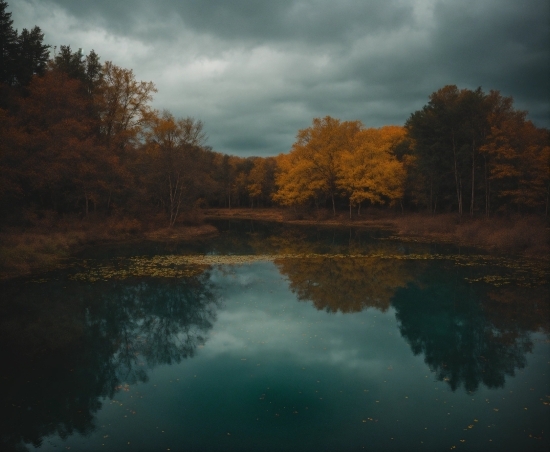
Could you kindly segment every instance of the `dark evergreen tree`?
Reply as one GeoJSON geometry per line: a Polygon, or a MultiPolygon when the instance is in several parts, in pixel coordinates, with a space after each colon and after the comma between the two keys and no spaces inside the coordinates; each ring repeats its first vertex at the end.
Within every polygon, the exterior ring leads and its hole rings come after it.
{"type": "Polygon", "coordinates": [[[53,64],[54,68],[66,73],[70,78],[77,79],[84,81],[86,73],[86,67],[84,57],[82,53],[82,49],[78,49],[78,51],[73,52],[70,46],[61,45],[59,51],[55,56],[53,60],[53,64]]]}
{"type": "Polygon", "coordinates": [[[17,40],[16,55],[15,73],[18,85],[23,86],[27,86],[35,74],[40,76],[44,74],[49,57],[49,45],[43,44],[44,35],[39,27],[37,25],[30,31],[23,29],[17,40]]]}
{"type": "Polygon", "coordinates": [[[85,59],[85,76],[84,83],[87,90],[89,94],[94,94],[97,90],[101,83],[103,78],[102,67],[99,56],[96,52],[92,49],[85,59]]]}
{"type": "Polygon", "coordinates": [[[103,74],[102,67],[98,54],[92,49],[87,56],[83,56],[82,49],[73,52],[70,46],[61,45],[59,51],[50,63],[52,69],[62,71],[71,78],[79,80],[88,95],[92,95],[97,94],[103,79],[103,74]]]}
{"type": "Polygon", "coordinates": [[[14,75],[15,51],[17,44],[17,31],[12,28],[13,21],[11,18],[11,13],[6,11],[8,4],[4,0],[0,0],[0,83],[12,84],[14,80],[14,75]]]}
{"type": "Polygon", "coordinates": [[[473,215],[475,207],[476,191],[480,163],[479,150],[489,129],[488,120],[489,108],[487,97],[479,87],[475,92],[467,89],[459,90],[454,84],[442,88],[431,95],[429,103],[420,110],[413,113],[405,124],[410,137],[414,140],[413,154],[416,158],[416,168],[423,176],[422,183],[427,194],[426,198],[430,200],[430,210],[435,211],[436,201],[440,202],[441,207],[455,208],[461,216],[465,206],[469,205],[470,214],[473,215]]]}

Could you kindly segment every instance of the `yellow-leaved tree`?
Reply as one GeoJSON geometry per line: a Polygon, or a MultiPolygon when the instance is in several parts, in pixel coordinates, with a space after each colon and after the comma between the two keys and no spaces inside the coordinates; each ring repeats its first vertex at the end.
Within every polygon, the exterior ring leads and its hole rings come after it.
{"type": "Polygon", "coordinates": [[[344,150],[340,157],[337,183],[339,188],[349,197],[350,215],[352,206],[361,206],[362,201],[368,201],[373,204],[393,203],[402,198],[406,173],[403,163],[398,160],[394,153],[395,148],[407,137],[404,127],[396,126],[386,126],[378,129],[371,128],[359,131],[355,137],[354,145],[344,150]]]}
{"type": "Polygon", "coordinates": [[[333,212],[335,215],[335,196],[338,191],[338,177],[341,155],[353,147],[356,135],[361,130],[362,124],[358,121],[343,121],[327,116],[323,118],[315,118],[311,127],[298,131],[297,139],[288,155],[281,155],[277,158],[278,172],[276,179],[277,191],[273,197],[274,201],[287,206],[304,204],[312,200],[318,205],[320,201],[327,198],[331,200],[333,212]]]}

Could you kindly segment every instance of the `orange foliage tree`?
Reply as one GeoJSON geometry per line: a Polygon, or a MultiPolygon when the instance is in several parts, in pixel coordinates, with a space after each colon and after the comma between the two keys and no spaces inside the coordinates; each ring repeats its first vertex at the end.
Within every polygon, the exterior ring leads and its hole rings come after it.
{"type": "Polygon", "coordinates": [[[277,160],[279,170],[276,180],[278,189],[273,198],[277,202],[283,205],[297,205],[313,200],[317,205],[322,197],[330,199],[334,216],[336,212],[335,197],[338,192],[338,183],[341,154],[346,151],[351,151],[354,145],[354,140],[363,125],[358,121],[341,121],[326,115],[325,119],[315,118],[311,127],[300,130],[288,156],[279,156],[277,160]]]}
{"type": "Polygon", "coordinates": [[[85,213],[88,214],[90,201],[96,206],[103,191],[107,188],[105,176],[118,164],[117,158],[107,153],[105,148],[97,141],[95,120],[90,114],[90,100],[83,95],[80,82],[59,71],[49,71],[42,77],[33,78],[28,88],[29,96],[21,100],[19,123],[25,137],[24,152],[21,156],[23,178],[26,180],[26,185],[42,199],[48,200],[56,210],[64,204],[84,199],[85,213]]]}
{"type": "Polygon", "coordinates": [[[387,202],[391,204],[402,198],[404,189],[405,171],[403,164],[395,158],[394,149],[405,139],[406,133],[404,127],[394,126],[387,126],[382,128],[361,130],[355,137],[355,146],[344,150],[341,155],[338,176],[338,186],[349,196],[350,218],[352,206],[360,206],[362,202],[366,200],[373,204],[383,204],[387,202]]]}

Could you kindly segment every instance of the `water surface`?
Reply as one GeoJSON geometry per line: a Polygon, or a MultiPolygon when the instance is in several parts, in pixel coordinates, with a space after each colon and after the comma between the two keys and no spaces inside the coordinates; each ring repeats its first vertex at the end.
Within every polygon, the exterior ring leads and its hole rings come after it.
{"type": "Polygon", "coordinates": [[[547,267],[541,262],[494,256],[452,247],[399,242],[380,231],[286,227],[252,222],[222,222],[220,237],[191,244],[147,244],[86,250],[61,271],[2,284],[1,327],[3,369],[2,418],[7,420],[0,428],[4,447],[49,450],[249,450],[545,450],[550,446],[549,315],[547,267]]]}

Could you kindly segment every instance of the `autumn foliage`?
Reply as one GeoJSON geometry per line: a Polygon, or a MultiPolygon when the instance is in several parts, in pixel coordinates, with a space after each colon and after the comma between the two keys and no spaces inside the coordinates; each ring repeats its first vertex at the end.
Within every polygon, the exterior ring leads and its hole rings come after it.
{"type": "Polygon", "coordinates": [[[102,63],[93,49],[87,56],[64,45],[50,58],[39,27],[18,34],[13,28],[6,2],[0,0],[0,213],[4,223],[24,223],[25,212],[88,215],[94,213],[109,216],[116,213],[135,218],[163,214],[167,225],[173,226],[196,207],[266,207],[277,205],[295,208],[329,209],[335,215],[338,210],[361,213],[361,207],[384,206],[401,211],[455,212],[489,216],[496,212],[548,213],[550,189],[550,132],[527,120],[527,113],[514,109],[512,99],[494,91],[470,90],[448,85],[430,95],[427,105],[412,114],[403,126],[394,125],[369,129],[358,120],[344,121],[329,116],[313,119],[312,126],[299,130],[290,151],[274,157],[244,158],[217,153],[208,146],[203,123],[191,117],[177,118],[167,111],[159,112],[150,107],[156,88],[152,82],[139,81],[131,69],[122,68],[109,61],[102,63]]]}

